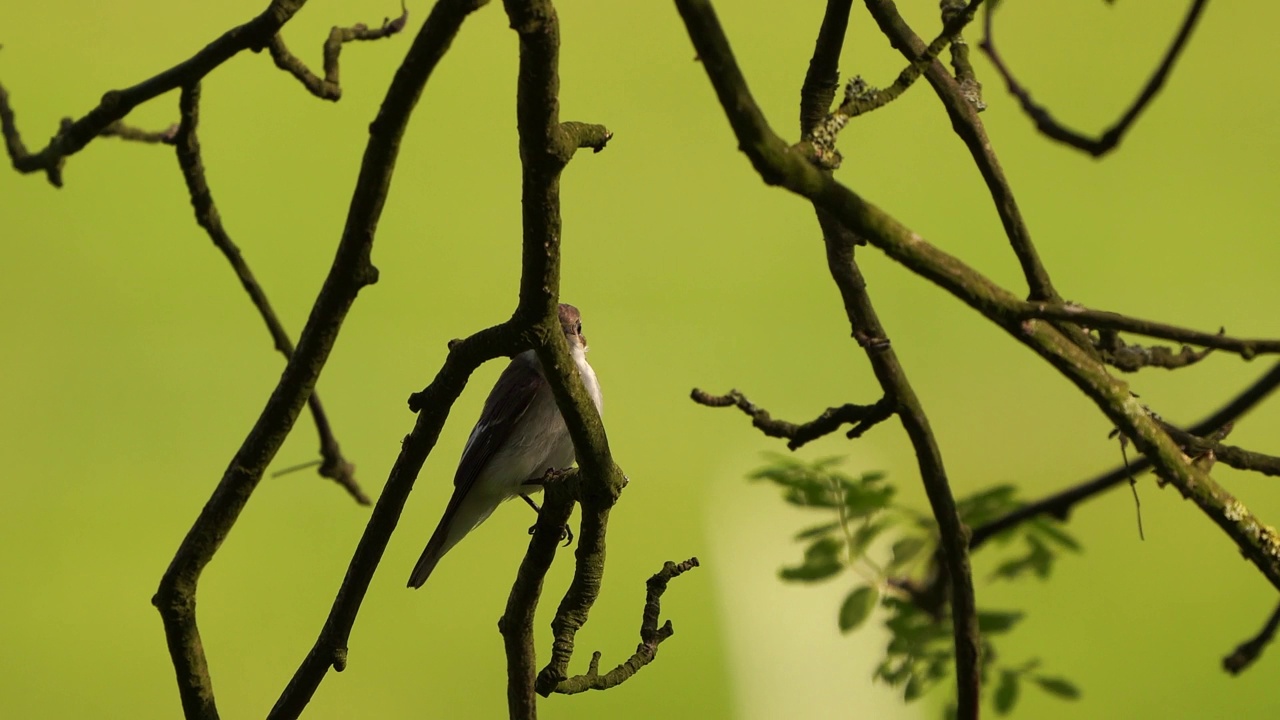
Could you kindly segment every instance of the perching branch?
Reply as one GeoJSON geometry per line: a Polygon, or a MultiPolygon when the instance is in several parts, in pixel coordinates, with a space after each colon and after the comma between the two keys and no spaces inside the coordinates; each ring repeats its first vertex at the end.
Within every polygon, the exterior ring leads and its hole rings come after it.
{"type": "Polygon", "coordinates": [[[13,167],[20,173],[44,172],[50,183],[57,187],[63,185],[62,170],[66,158],[76,153],[138,106],[166,92],[199,82],[203,77],[229,59],[245,49],[261,49],[301,8],[307,0],[271,0],[267,8],[252,20],[228,31],[187,60],[129,88],[106,92],[96,107],[74,122],[64,122],[47,146],[36,152],[29,152],[20,137],[6,91],[0,84],[0,126],[13,167]]]}
{"type": "MultiPolygon", "coordinates": [[[[603,425],[579,378],[557,319],[556,308],[559,285],[561,226],[558,176],[578,148],[591,147],[598,151],[611,135],[602,127],[579,123],[561,123],[558,117],[558,70],[559,26],[555,9],[549,0],[503,0],[511,27],[519,35],[519,68],[517,94],[517,118],[522,169],[522,210],[525,272],[521,279],[520,306],[536,314],[542,324],[534,348],[546,373],[573,442],[580,471],[581,527],[576,551],[574,576],[552,622],[554,640],[551,661],[534,679],[532,663],[535,655],[531,647],[516,650],[508,646],[508,696],[511,718],[535,717],[535,694],[544,684],[558,682],[572,652],[575,633],[585,622],[599,592],[604,570],[605,535],[610,511],[627,480],[612,459],[603,425]],[[542,273],[528,272],[534,266],[541,266],[542,273]]],[[[531,644],[531,634],[522,637],[531,644]]],[[[532,617],[532,603],[526,613],[532,617]]]]}
{"type": "Polygon", "coordinates": [[[674,631],[669,619],[660,627],[660,600],[671,580],[699,565],[698,559],[694,557],[680,563],[666,562],[662,570],[650,577],[646,584],[647,590],[640,632],[641,641],[633,655],[621,664],[603,675],[599,673],[600,652],[593,653],[587,673],[562,680],[555,686],[554,692],[561,694],[574,694],[591,690],[604,690],[614,687],[631,678],[643,667],[653,661],[661,643],[673,635],[674,631]]]}
{"type": "Polygon", "coordinates": [[[734,406],[753,419],[753,425],[767,436],[788,439],[788,449],[795,450],[808,443],[838,430],[846,423],[854,425],[845,435],[850,439],[858,437],[893,414],[893,405],[886,397],[871,405],[846,404],[838,407],[829,408],[813,420],[799,425],[772,417],[768,411],[753,404],[740,391],[732,390],[724,396],[716,396],[695,388],[690,395],[695,403],[711,407],[727,407],[734,406]]]}
{"type": "MultiPolygon", "coordinates": [[[[183,86],[179,102],[181,120],[174,138],[178,160],[198,223],[207,233],[215,246],[226,258],[266,325],[277,350],[288,360],[294,351],[291,340],[237,246],[226,231],[207,182],[197,132],[199,113],[200,85],[183,86]]],[[[319,434],[321,456],[320,475],[335,481],[362,505],[372,504],[354,477],[354,465],[343,457],[317,393],[312,392],[307,400],[319,434]]]]}
{"type": "Polygon", "coordinates": [[[377,40],[389,37],[402,31],[408,21],[408,11],[402,0],[402,14],[394,19],[386,19],[379,28],[370,28],[362,23],[351,27],[333,27],[323,47],[323,65],[325,74],[323,78],[316,75],[298,58],[289,51],[281,34],[274,35],[267,46],[276,66],[294,76],[311,93],[317,97],[335,102],[340,99],[342,92],[339,80],[339,58],[343,45],[348,42],[377,40]]]}
{"type": "Polygon", "coordinates": [[[993,34],[993,13],[997,6],[989,6],[985,19],[985,36],[979,45],[1008,86],[1008,90],[1018,99],[1024,112],[1033,120],[1038,130],[1047,137],[1097,157],[1101,157],[1115,148],[1133,123],[1159,92],[1188,41],[1209,0],[1193,0],[1174,41],[1138,96],[1118,121],[1096,138],[1089,137],[1067,127],[1056,120],[1047,108],[1036,103],[1028,92],[1013,76],[997,50],[993,34]]]}

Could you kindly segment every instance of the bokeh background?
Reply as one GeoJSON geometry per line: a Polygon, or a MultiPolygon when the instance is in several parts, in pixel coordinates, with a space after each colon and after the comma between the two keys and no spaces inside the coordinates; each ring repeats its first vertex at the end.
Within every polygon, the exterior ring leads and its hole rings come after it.
{"type": "MultiPolygon", "coordinates": [[[[810,520],[744,477],[777,442],[761,437],[740,414],[693,406],[688,390],[739,388],[783,418],[806,419],[832,403],[874,401],[878,389],[846,325],[807,204],[759,181],[736,145],[671,3],[562,1],[562,118],[605,123],[617,134],[605,153],[578,155],[564,176],[564,298],[583,308],[614,452],[632,481],[612,519],[606,587],[579,642],[578,672],[597,648],[609,667],[634,649],[645,579],[666,561],[698,555],[704,566],[673,584],[663,604],[677,631],[654,664],[616,690],[543,701],[546,718],[936,717],[937,703],[908,706],[869,676],[886,638],[877,627],[840,637],[835,614],[852,575],[815,587],[782,586],[775,571],[800,553],[789,536],[810,520]]],[[[0,717],[174,718],[181,713],[158,616],[149,603],[162,571],[276,382],[283,362],[224,261],[194,222],[171,148],[101,139],[69,160],[62,191],[33,176],[0,171],[0,424],[5,470],[0,530],[4,577],[0,600],[0,717]]],[[[1250,336],[1277,336],[1277,97],[1264,82],[1280,7],[1263,1],[1213,4],[1166,89],[1114,155],[1099,162],[1041,139],[975,51],[989,109],[983,117],[1047,264],[1066,296],[1090,305],[1250,336]]],[[[513,106],[517,43],[499,6],[474,14],[430,82],[409,129],[373,255],[382,279],[360,295],[318,386],[343,449],[376,495],[413,420],[404,400],[431,379],[452,339],[506,318],[514,306],[519,266],[519,174],[513,106]]],[[[974,558],[981,606],[1029,613],[1000,651],[1011,665],[1039,657],[1045,673],[1072,678],[1085,694],[1074,704],[1023,691],[1021,718],[1276,717],[1279,650],[1236,679],[1220,670],[1220,658],[1260,627],[1277,594],[1189,502],[1141,481],[1146,542],[1139,541],[1127,487],[1080,507],[1070,525],[1087,550],[1062,562],[1050,581],[990,582],[1001,551],[988,547],[974,558]]],[[[261,54],[242,53],[205,80],[201,130],[209,179],[227,225],[295,337],[332,259],[370,122],[409,36],[345,48],[340,103],[317,101],[261,54]]],[[[325,679],[308,718],[500,717],[505,712],[503,654],[496,628],[532,516],[509,505],[448,556],[424,591],[407,592],[403,581],[445,504],[457,455],[501,362],[476,374],[421,476],[352,634],[349,670],[325,679]]],[[[946,295],[870,250],[862,253],[874,300],[935,426],[958,495],[1010,481],[1034,498],[1113,466],[1120,454],[1098,410],[1039,360],[946,295]]],[[[313,642],[368,517],[337,486],[306,472],[265,479],[200,584],[200,623],[223,716],[262,717],[313,642]]],[[[0,70],[29,148],[39,148],[64,116],[82,116],[106,90],[131,85],[181,60],[266,5],[262,0],[222,2],[0,3],[0,70]]],[[[895,104],[850,124],[839,178],[939,245],[1020,293],[1023,283],[980,178],[923,82],[895,104]]],[[[1004,2],[999,19],[1004,55],[1038,97],[1079,128],[1104,128],[1129,102],[1174,34],[1186,2],[1004,2]]],[[[717,7],[753,90],[777,130],[794,139],[799,88],[824,5],[817,0],[772,4],[724,1],[717,7]]],[[[1152,369],[1132,379],[1135,390],[1167,419],[1190,421],[1216,407],[1270,364],[1220,355],[1176,374],[1152,369]]],[[[803,457],[845,455],[849,471],[886,470],[907,501],[925,507],[909,446],[893,422],[852,444],[837,435],[803,450],[803,457]]],[[[292,49],[315,67],[327,28],[398,14],[395,1],[310,3],[284,32],[292,49]]],[[[856,5],[841,70],[887,85],[904,63],[856,5]]],[[[1215,474],[1265,520],[1280,517],[1276,481],[1220,469],[1215,474]]],[[[1240,422],[1234,440],[1276,452],[1280,402],[1240,422]]],[[[316,457],[314,426],[305,414],[276,460],[277,469],[316,457]]],[[[158,130],[177,120],[175,92],[134,111],[129,123],[158,130]]],[[[901,9],[923,36],[937,32],[936,2],[906,1],[901,9]]],[[[565,554],[551,572],[545,621],[570,575],[565,554]]],[[[412,4],[411,34],[429,6],[412,4]]]]}

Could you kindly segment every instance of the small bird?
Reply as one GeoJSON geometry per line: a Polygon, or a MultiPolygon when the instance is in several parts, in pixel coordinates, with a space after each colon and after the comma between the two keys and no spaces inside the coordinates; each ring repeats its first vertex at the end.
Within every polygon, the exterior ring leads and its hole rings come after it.
{"type": "MultiPolygon", "coordinates": [[[[526,493],[539,489],[524,483],[543,478],[547,471],[568,468],[575,460],[575,449],[541,365],[533,349],[514,356],[487,397],[482,412],[465,445],[454,480],[455,489],[442,517],[411,574],[407,586],[417,588],[424,584],[443,555],[490,515],[502,501],[521,496],[533,506],[526,493]]],[[[562,303],[558,309],[559,319],[583,383],[598,411],[602,411],[602,397],[597,377],[585,357],[587,345],[578,308],[562,303]]]]}

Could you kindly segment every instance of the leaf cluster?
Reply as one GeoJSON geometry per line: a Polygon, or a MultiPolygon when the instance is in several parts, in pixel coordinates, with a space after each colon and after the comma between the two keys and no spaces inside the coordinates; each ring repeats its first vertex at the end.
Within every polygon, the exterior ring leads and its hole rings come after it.
{"type": "MultiPolygon", "coordinates": [[[[907,703],[919,699],[953,673],[954,641],[949,611],[924,599],[946,596],[932,591],[942,581],[937,560],[938,530],[932,516],[896,502],[896,489],[879,471],[854,475],[841,470],[842,458],[832,457],[807,462],[788,456],[770,454],[767,463],[748,477],[778,485],[785,502],[826,515],[823,521],[796,533],[795,540],[805,545],[800,562],[779,569],[782,581],[807,583],[831,581],[847,571],[857,578],[838,609],[836,626],[846,635],[865,625],[879,608],[891,637],[873,677],[901,689],[907,703]],[[886,559],[881,545],[875,543],[882,538],[891,538],[886,559]]],[[[993,673],[999,675],[989,699],[997,714],[1006,714],[1014,708],[1027,681],[1049,694],[1071,701],[1081,693],[1069,680],[1038,673],[1039,660],[1034,659],[1016,667],[999,664],[995,641],[1015,628],[1025,616],[1021,611],[979,609],[978,618],[981,633],[983,688],[993,673]]],[[[1081,552],[1081,545],[1054,520],[1039,517],[992,538],[998,545],[1017,550],[998,565],[989,579],[1013,581],[1026,577],[1048,578],[1062,551],[1081,552]]],[[[957,508],[966,525],[976,526],[1008,512],[1020,505],[1015,487],[1003,483],[957,500],[957,508]]]]}

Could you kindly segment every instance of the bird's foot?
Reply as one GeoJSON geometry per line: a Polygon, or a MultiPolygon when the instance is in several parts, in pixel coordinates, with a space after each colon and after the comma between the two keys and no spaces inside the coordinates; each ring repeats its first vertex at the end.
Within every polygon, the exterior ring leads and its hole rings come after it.
{"type": "MultiPolygon", "coordinates": [[[[574,541],[574,536],[568,525],[562,525],[560,528],[559,540],[565,541],[563,547],[568,547],[574,541]]],[[[533,535],[537,529],[537,525],[535,524],[528,529],[529,535],[533,535]]]]}

